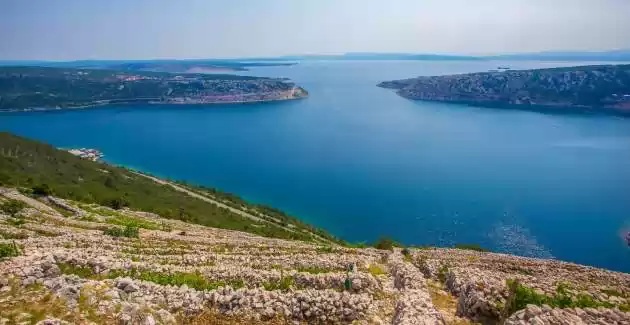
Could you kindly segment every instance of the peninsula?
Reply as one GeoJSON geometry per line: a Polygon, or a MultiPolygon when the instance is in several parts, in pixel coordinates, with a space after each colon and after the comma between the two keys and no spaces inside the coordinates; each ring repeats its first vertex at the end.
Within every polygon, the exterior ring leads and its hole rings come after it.
{"type": "Polygon", "coordinates": [[[410,79],[382,82],[379,87],[395,89],[399,95],[409,99],[469,104],[484,106],[506,108],[518,108],[544,111],[567,112],[610,113],[616,114],[630,115],[630,65],[603,65],[531,70],[511,70],[440,76],[424,76],[410,79]]]}
{"type": "Polygon", "coordinates": [[[0,67],[0,111],[22,111],[82,108],[114,104],[196,104],[241,103],[287,100],[303,98],[308,96],[307,91],[284,79],[267,78],[220,74],[183,73],[179,74],[160,72],[93,69],[59,68],[23,66],[25,67],[0,67]]]}

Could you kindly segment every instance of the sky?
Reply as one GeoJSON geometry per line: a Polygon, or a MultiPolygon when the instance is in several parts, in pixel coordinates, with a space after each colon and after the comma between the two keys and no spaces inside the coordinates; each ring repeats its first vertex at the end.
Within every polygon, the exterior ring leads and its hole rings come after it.
{"type": "Polygon", "coordinates": [[[593,51],[630,48],[630,0],[0,0],[0,60],[144,59],[167,58],[208,58],[251,57],[308,54],[336,54],[350,52],[380,52],[458,54],[488,54],[572,50],[593,51]]]}

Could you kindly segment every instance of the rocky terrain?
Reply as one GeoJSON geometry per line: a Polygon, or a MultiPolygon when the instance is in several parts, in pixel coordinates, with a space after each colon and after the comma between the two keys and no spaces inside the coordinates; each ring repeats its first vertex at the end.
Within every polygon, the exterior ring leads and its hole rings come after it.
{"type": "Polygon", "coordinates": [[[355,248],[260,237],[248,233],[207,227],[161,218],[157,215],[123,208],[119,210],[47,196],[26,195],[13,188],[0,188],[0,324],[328,324],[630,324],[630,275],[567,263],[456,249],[422,248],[394,248],[387,250],[355,248]]]}
{"type": "Polygon", "coordinates": [[[396,89],[398,94],[408,99],[460,103],[506,108],[513,107],[546,111],[630,114],[630,65],[608,65],[606,66],[589,66],[532,70],[475,73],[456,75],[423,77],[379,83],[380,87],[396,89]]]}

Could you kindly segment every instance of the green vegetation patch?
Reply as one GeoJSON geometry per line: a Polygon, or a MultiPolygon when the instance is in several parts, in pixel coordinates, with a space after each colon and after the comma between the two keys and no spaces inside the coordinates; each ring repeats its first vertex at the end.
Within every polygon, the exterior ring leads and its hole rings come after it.
{"type": "Polygon", "coordinates": [[[184,285],[197,290],[214,290],[228,285],[236,289],[244,287],[244,283],[242,279],[212,281],[199,272],[187,273],[182,272],[166,273],[143,270],[132,268],[130,271],[122,270],[110,271],[108,275],[109,278],[128,277],[140,280],[147,281],[162,285],[167,285],[180,286],[184,285]]]}
{"type": "Polygon", "coordinates": [[[126,227],[140,228],[152,230],[158,230],[162,228],[159,224],[149,221],[138,218],[135,218],[123,215],[119,215],[117,216],[108,218],[106,222],[110,224],[118,225],[126,227]]]}
{"type": "Polygon", "coordinates": [[[28,234],[23,231],[15,232],[9,232],[2,229],[0,229],[0,239],[25,239],[29,237],[28,234]]]}
{"type": "Polygon", "coordinates": [[[505,315],[510,315],[520,310],[525,309],[528,304],[540,306],[546,304],[553,308],[597,308],[601,307],[608,308],[614,308],[613,304],[606,302],[597,300],[589,295],[581,293],[573,298],[568,292],[568,286],[562,283],[557,286],[556,292],[552,295],[543,294],[539,293],[534,289],[522,284],[517,280],[507,280],[507,284],[509,291],[509,296],[505,308],[505,315]]]}
{"type": "Polygon", "coordinates": [[[18,256],[20,255],[20,251],[16,243],[14,242],[10,242],[12,243],[0,243],[0,259],[8,258],[18,256]]]}
{"type": "Polygon", "coordinates": [[[16,217],[18,213],[22,211],[23,209],[27,207],[27,206],[24,202],[17,200],[13,199],[9,199],[1,204],[0,206],[0,210],[4,213],[12,217],[16,217]]]}
{"type": "Polygon", "coordinates": [[[291,276],[287,277],[281,276],[282,277],[278,280],[274,280],[265,282],[262,284],[265,289],[266,290],[271,291],[278,290],[283,291],[287,291],[294,286],[295,279],[291,276]]]}
{"type": "Polygon", "coordinates": [[[70,263],[58,262],[57,264],[62,274],[71,275],[76,275],[82,278],[93,279],[98,278],[91,267],[71,264],[70,263]]]}
{"type": "Polygon", "coordinates": [[[456,244],[454,247],[458,249],[475,251],[480,252],[489,252],[489,250],[480,246],[481,245],[475,244],[456,244]]]}
{"type": "Polygon", "coordinates": [[[103,230],[103,234],[108,235],[114,237],[119,237],[138,238],[139,236],[139,229],[136,227],[131,226],[127,226],[123,228],[114,227],[103,230]]]}

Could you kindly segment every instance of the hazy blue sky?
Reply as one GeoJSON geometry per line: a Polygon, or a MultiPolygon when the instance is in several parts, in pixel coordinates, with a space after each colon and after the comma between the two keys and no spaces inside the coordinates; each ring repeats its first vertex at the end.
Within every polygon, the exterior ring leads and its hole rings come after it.
{"type": "Polygon", "coordinates": [[[630,0],[0,0],[0,59],[42,59],[193,58],[260,56],[313,53],[373,52],[419,52],[468,54],[554,50],[596,50],[630,48],[630,0]]]}

